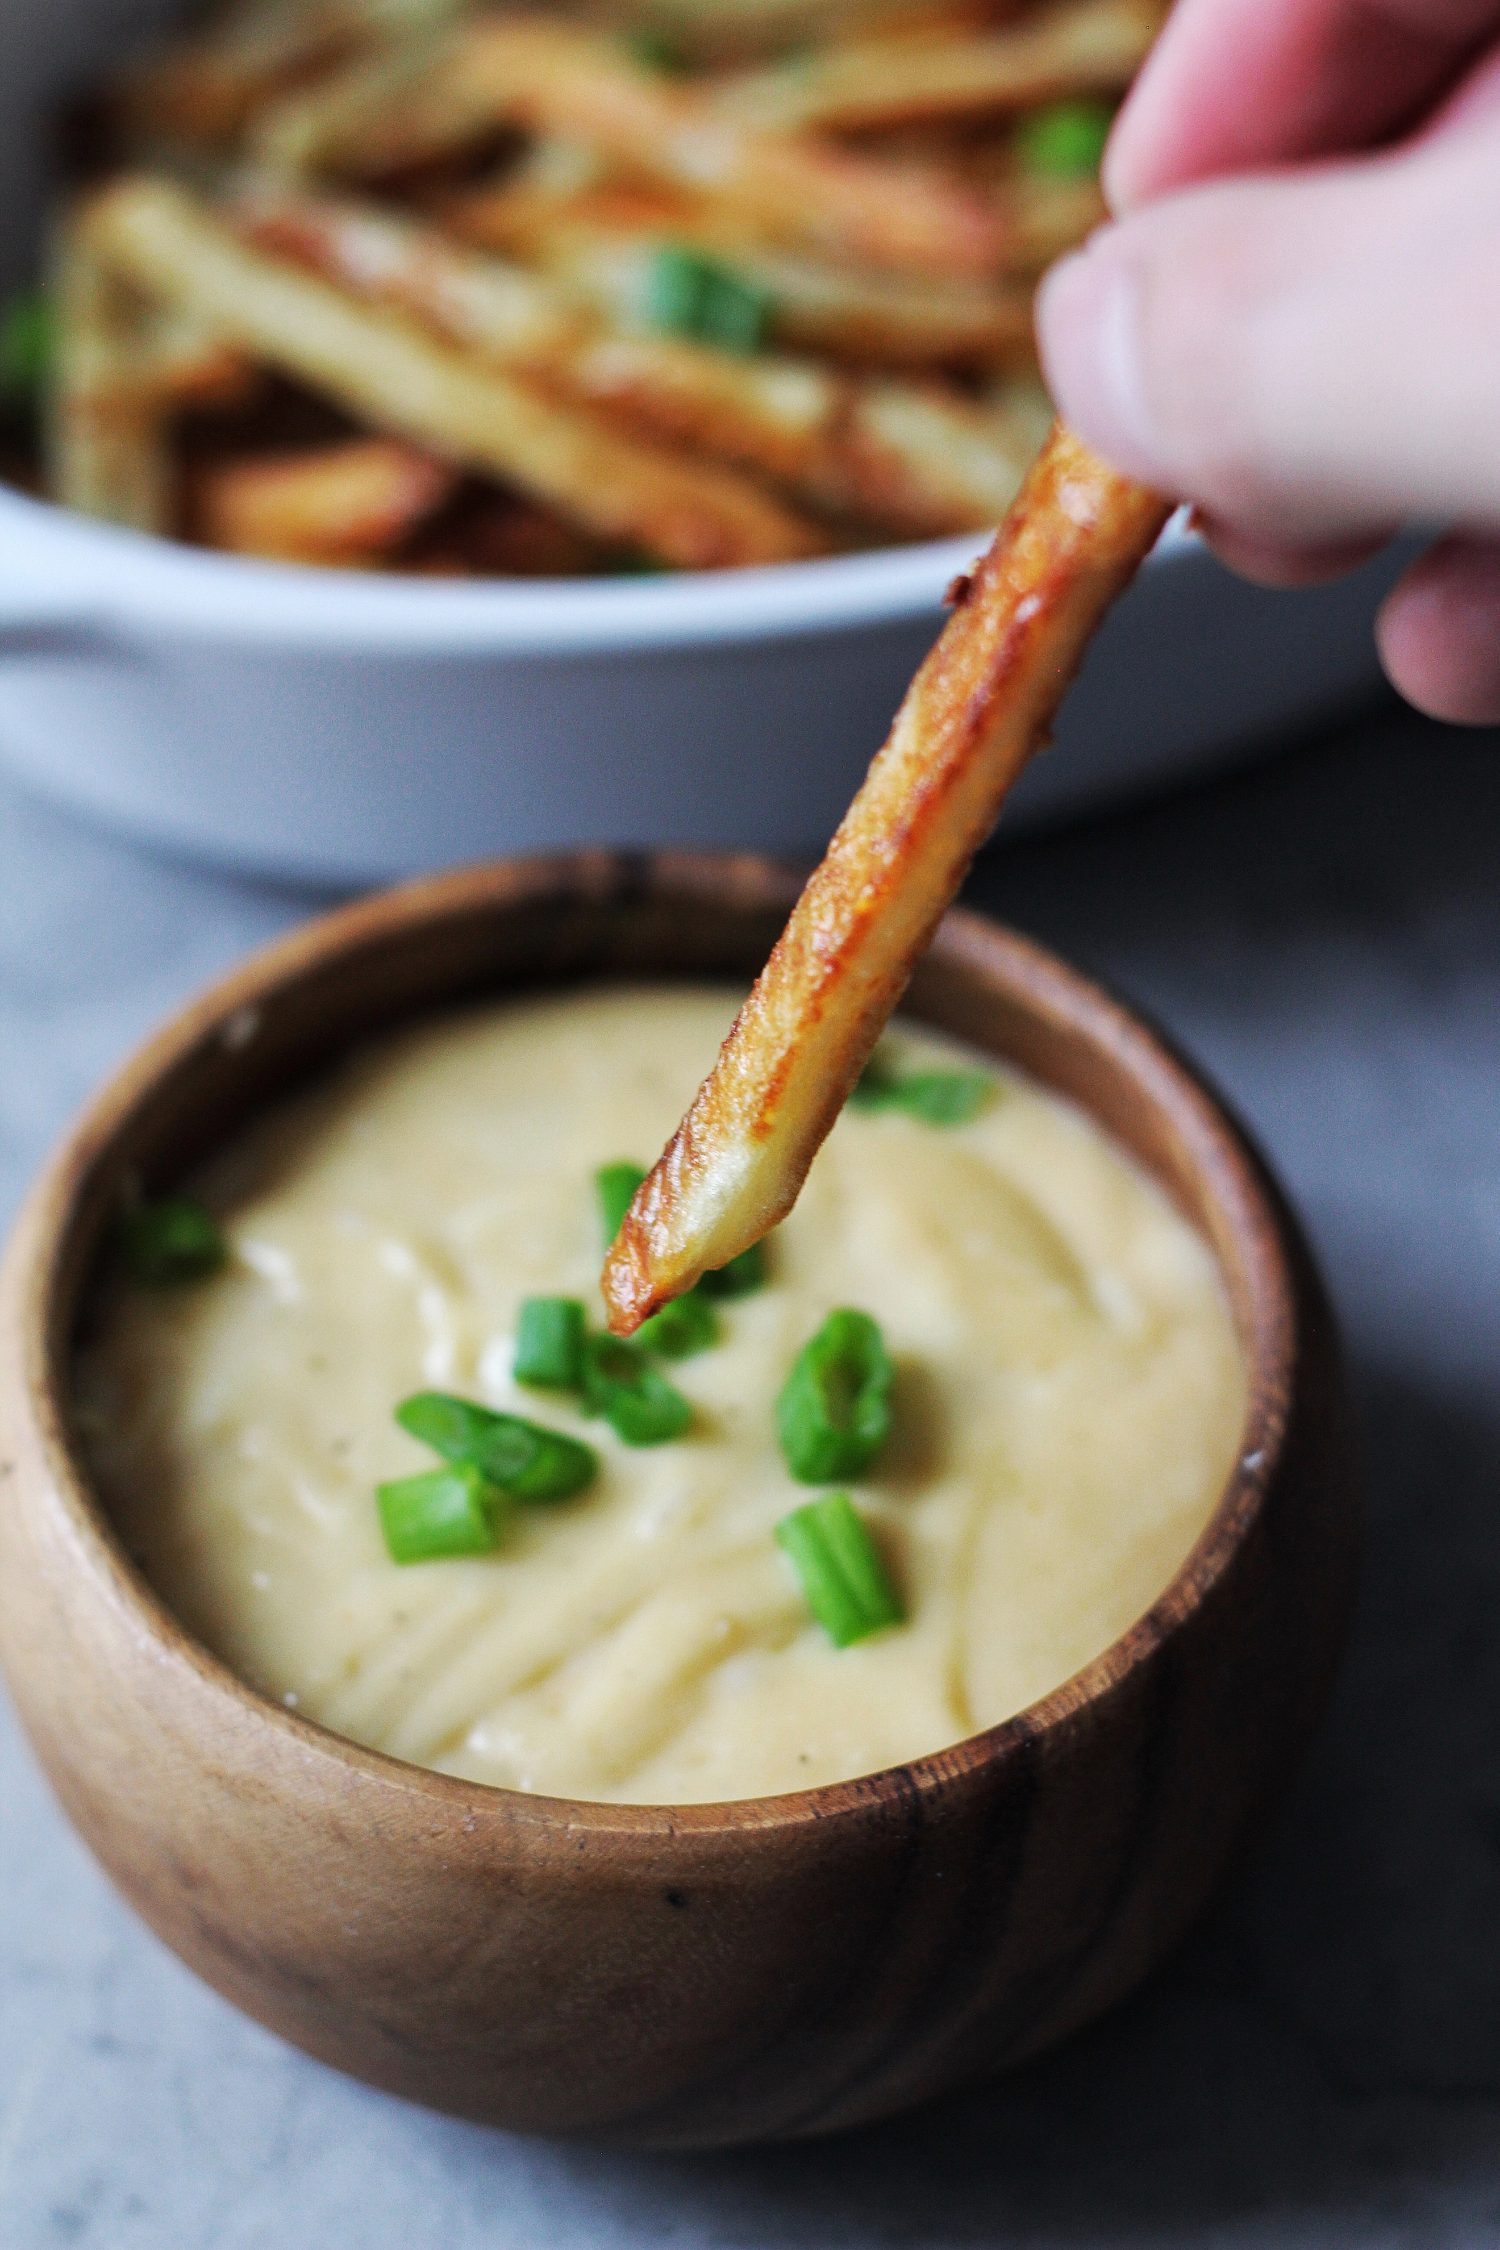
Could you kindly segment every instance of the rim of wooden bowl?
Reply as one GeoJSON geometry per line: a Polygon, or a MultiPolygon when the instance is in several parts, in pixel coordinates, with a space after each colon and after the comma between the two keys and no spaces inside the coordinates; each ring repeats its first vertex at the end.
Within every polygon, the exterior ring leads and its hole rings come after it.
{"type": "MultiPolygon", "coordinates": [[[[185,1629],[123,1551],[69,1429],[68,1391],[77,1320],[109,1210],[119,1141],[205,1049],[244,1047],[277,997],[371,948],[401,949],[424,932],[552,897],[604,909],[695,898],[764,913],[790,906],[798,881],[781,865],[748,854],[595,852],[493,861],[421,879],[332,910],[257,951],[172,1017],[98,1090],[39,1178],[16,1223],[7,1264],[24,1400],[79,1562],[148,1635],[157,1653],[300,1746],[446,1808],[484,1809],[499,1798],[527,1825],[649,1839],[795,1826],[855,1815],[960,1783],[1074,1722],[1123,1683],[1199,1610],[1254,1526],[1278,1466],[1290,1403],[1299,1328],[1290,1217],[1274,1182],[1242,1130],[1199,1072],[1134,1010],[1040,945],[969,909],[950,910],[929,956],[939,968],[1001,976],[1013,999],[1083,1037],[1152,1104],[1219,1223],[1209,1245],[1228,1288],[1247,1365],[1247,1411],[1235,1463],[1204,1532],[1159,1598],[1098,1657],[1025,1710],[942,1749],[850,1780],[767,1796],[680,1805],[645,1805],[543,1796],[445,1775],[359,1744],[254,1690],[185,1629]]],[[[380,1031],[369,1027],[323,1049],[324,1060],[380,1031]]],[[[425,1012],[418,999],[391,1009],[386,1026],[425,1012]]],[[[433,1009],[478,996],[478,988],[427,998],[433,1009]]],[[[222,1144],[233,1125],[207,1134],[202,1152],[222,1144]]]]}

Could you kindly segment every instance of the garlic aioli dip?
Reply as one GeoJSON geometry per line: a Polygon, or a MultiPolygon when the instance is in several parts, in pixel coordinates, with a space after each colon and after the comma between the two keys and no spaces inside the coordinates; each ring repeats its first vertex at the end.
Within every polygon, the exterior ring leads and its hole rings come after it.
{"type": "MultiPolygon", "coordinates": [[[[895,1112],[848,1112],[834,1129],[794,1212],[771,1241],[768,1286],[722,1306],[719,1344],[668,1369],[696,1417],[684,1439],[634,1451],[562,1396],[518,1387],[510,1376],[518,1306],[525,1296],[571,1294],[598,1308],[595,1167],[617,1158],[652,1161],[710,1060],[735,1005],[724,992],[674,986],[575,991],[451,1015],[378,1042],[255,1126],[200,1178],[232,1244],[224,1274],[172,1292],[110,1287],[78,1366],[77,1420],[109,1508],[146,1575],[187,1627],[253,1687],[356,1741],[455,1776],[552,1795],[650,1804],[734,1799],[845,1779],[948,1745],[1027,1706],[1098,1655],[1162,1593],[1205,1527],[1235,1457],[1247,1399],[1243,1361],[1212,1255],[1152,1181],[1076,1109],[1011,1074],[975,1122],[941,1129],[895,1112]],[[775,1441],[775,1399],[800,1346],[838,1305],[873,1313],[896,1363],[893,1437],[855,1494],[900,1587],[908,1622],[840,1652],[815,1623],[772,1529],[813,1493],[790,1478],[775,1441]],[[455,1391],[584,1437],[602,1457],[599,1481],[569,1504],[515,1508],[493,1556],[396,1566],[382,1546],[374,1485],[434,1464],[391,1420],[396,1402],[423,1386],[455,1391]]],[[[899,1063],[974,1064],[950,1043],[898,1027],[891,1046],[899,1063]]]]}

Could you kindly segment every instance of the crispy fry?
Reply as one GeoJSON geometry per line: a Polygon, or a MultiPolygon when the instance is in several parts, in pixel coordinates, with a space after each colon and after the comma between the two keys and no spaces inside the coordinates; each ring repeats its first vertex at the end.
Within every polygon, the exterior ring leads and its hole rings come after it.
{"type": "Polygon", "coordinates": [[[979,284],[872,273],[778,252],[706,202],[612,191],[566,201],[504,189],[468,195],[449,208],[450,224],[468,239],[520,255],[599,306],[618,325],[627,325],[641,301],[646,268],[663,242],[681,243],[729,259],[770,298],[772,333],[779,344],[860,365],[900,368],[988,367],[1030,373],[1036,366],[1030,290],[1011,283],[979,284]]]}
{"type": "MultiPolygon", "coordinates": [[[[894,271],[978,277],[1001,268],[1007,251],[1007,226],[985,198],[961,183],[883,163],[804,136],[759,130],[727,114],[705,91],[655,75],[610,41],[550,20],[519,16],[486,18],[465,27],[444,42],[431,68],[392,99],[330,106],[319,132],[303,116],[295,139],[303,166],[367,177],[400,170],[463,146],[496,124],[505,123],[578,141],[636,173],[712,197],[777,240],[894,271]]],[[[261,149],[285,157],[291,131],[285,119],[269,128],[261,149]]]]}
{"type": "Polygon", "coordinates": [[[722,114],[765,131],[847,130],[927,119],[971,117],[1008,111],[1075,93],[1122,93],[1142,63],[1164,16],[1158,0],[1076,0],[1069,7],[1046,10],[1013,25],[944,39],[892,37],[832,47],[723,82],[715,99],[722,114]]]}
{"type": "Polygon", "coordinates": [[[210,207],[170,181],[143,178],[118,182],[96,199],[85,219],[86,236],[99,257],[141,289],[197,313],[243,347],[336,401],[350,412],[441,456],[502,478],[555,505],[603,539],[632,544],[688,568],[777,561],[818,552],[827,543],[816,527],[733,472],[619,436],[580,410],[559,404],[453,347],[439,343],[398,315],[368,307],[303,270],[246,245],[210,207]]]}
{"type": "Polygon", "coordinates": [[[249,136],[252,158],[268,175],[296,177],[323,169],[357,171],[369,177],[383,169],[378,160],[356,165],[352,151],[381,146],[382,120],[393,115],[403,119],[403,131],[416,145],[428,144],[439,151],[484,127],[484,113],[471,107],[455,116],[449,82],[439,67],[445,51],[432,37],[420,37],[360,50],[341,69],[321,74],[309,86],[292,88],[282,100],[263,107],[249,136]]]}
{"type": "Polygon", "coordinates": [[[1001,400],[984,407],[910,384],[887,382],[862,384],[851,399],[847,420],[821,493],[810,482],[808,490],[838,510],[928,536],[981,528],[996,522],[1013,502],[1046,431],[1051,409],[1040,388],[1010,385],[1001,400]]]}
{"type": "Polygon", "coordinates": [[[55,245],[51,293],[58,317],[57,371],[46,430],[50,486],[60,500],[88,514],[135,530],[161,532],[168,528],[175,484],[169,442],[169,410],[153,348],[148,307],[97,259],[81,230],[71,223],[62,229],[55,245]]]}
{"type": "Polygon", "coordinates": [[[261,378],[251,359],[201,321],[173,308],[154,308],[150,326],[151,377],[161,398],[173,407],[224,407],[248,403],[261,378]]]}
{"type": "Polygon", "coordinates": [[[915,31],[954,20],[991,20],[1025,5],[1025,0],[950,0],[674,0],[666,10],[652,0],[587,0],[577,12],[591,22],[656,31],[666,22],[674,42],[695,64],[741,63],[829,37],[840,38],[871,32],[915,31]]]}
{"type": "Polygon", "coordinates": [[[602,1282],[611,1329],[630,1334],[651,1311],[756,1241],[784,1216],[1013,780],[1041,743],[1093,630],[1151,547],[1168,514],[1166,502],[1108,469],[1058,424],[984,562],[954,590],[955,612],[913,682],[895,725],[675,1136],[638,1192],[606,1261],[602,1282]]]}
{"type": "Polygon", "coordinates": [[[111,90],[111,109],[128,140],[212,150],[233,146],[262,109],[348,61],[415,42],[468,11],[472,0],[254,0],[227,12],[205,30],[120,72],[111,90]]]}
{"type": "Polygon", "coordinates": [[[112,109],[128,138],[160,139],[193,147],[214,148],[232,144],[262,103],[309,72],[348,53],[354,36],[344,11],[335,6],[307,4],[307,0],[279,0],[276,5],[239,9],[217,26],[121,73],[112,90],[112,109]]]}
{"type": "Polygon", "coordinates": [[[608,331],[542,276],[464,250],[436,232],[376,207],[294,192],[263,191],[244,208],[251,240],[300,259],[359,296],[396,307],[501,366],[528,371],[571,397],[608,410],[646,432],[720,457],[784,483],[817,506],[909,535],[935,535],[993,524],[1009,504],[1046,425],[1017,398],[1007,410],[982,409],[937,388],[853,378],[807,362],[767,355],[737,357],[664,335],[608,331]]]}
{"type": "Polygon", "coordinates": [[[204,472],[199,481],[196,506],[209,543],[238,554],[315,564],[354,564],[380,559],[412,535],[455,491],[458,471],[396,440],[358,439],[318,450],[219,463],[204,472]]]}

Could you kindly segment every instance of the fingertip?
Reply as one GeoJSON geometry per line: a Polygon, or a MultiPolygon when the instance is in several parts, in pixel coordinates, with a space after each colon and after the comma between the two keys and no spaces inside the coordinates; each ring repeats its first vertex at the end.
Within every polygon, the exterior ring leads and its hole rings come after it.
{"type": "Polygon", "coordinates": [[[1202,510],[1194,510],[1191,527],[1201,535],[1214,554],[1239,576],[1268,589],[1288,590],[1324,583],[1359,568],[1379,553],[1391,533],[1309,542],[1276,539],[1241,529],[1202,510]]]}
{"type": "Polygon", "coordinates": [[[1107,461],[1148,483],[1160,482],[1163,467],[1153,440],[1144,392],[1135,279],[1112,226],[1100,229],[1082,249],[1056,263],[1042,283],[1036,303],[1037,336],[1044,377],[1060,413],[1107,461]]]}
{"type": "Polygon", "coordinates": [[[1376,623],[1377,643],[1384,668],[1399,693],[1418,710],[1436,719],[1465,726],[1500,723],[1500,543],[1457,535],[1439,542],[1405,574],[1383,604],[1376,623]]]}

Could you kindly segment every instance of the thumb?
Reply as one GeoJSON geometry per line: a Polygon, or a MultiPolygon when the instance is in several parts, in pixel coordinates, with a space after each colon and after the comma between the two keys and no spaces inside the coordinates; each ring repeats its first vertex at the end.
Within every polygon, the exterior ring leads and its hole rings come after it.
{"type": "Polygon", "coordinates": [[[1500,206],[1500,131],[1474,130],[1392,155],[1193,187],[1107,226],[1046,279],[1037,310],[1044,369],[1061,413],[1111,461],[1165,492],[1190,500],[1255,542],[1310,545],[1378,533],[1397,520],[1451,518],[1500,529],[1500,271],[1493,254],[1500,206]]]}

